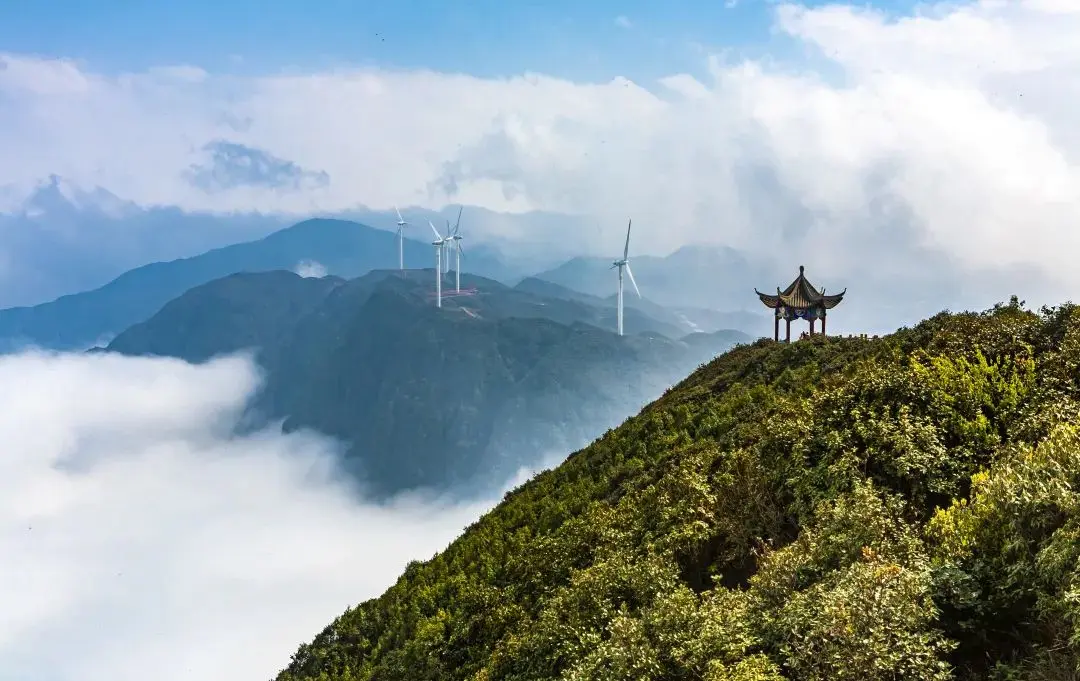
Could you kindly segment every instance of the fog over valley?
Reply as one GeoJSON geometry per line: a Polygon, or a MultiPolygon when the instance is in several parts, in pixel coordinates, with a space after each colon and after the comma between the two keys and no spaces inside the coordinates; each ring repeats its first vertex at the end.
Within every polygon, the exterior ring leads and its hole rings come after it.
{"type": "MultiPolygon", "coordinates": [[[[0,569],[4,606],[0,626],[0,666],[11,679],[139,679],[151,668],[158,679],[270,678],[286,661],[294,645],[352,604],[379,594],[411,560],[430,558],[501,496],[494,482],[488,497],[469,503],[452,503],[416,492],[378,503],[366,501],[338,471],[338,444],[315,433],[283,434],[272,428],[237,437],[231,431],[259,382],[259,370],[245,357],[226,357],[196,367],[178,360],[30,353],[0,358],[1,409],[0,438],[5,444],[0,473],[0,569]]],[[[524,472],[498,485],[510,488],[524,479],[524,472]]]]}

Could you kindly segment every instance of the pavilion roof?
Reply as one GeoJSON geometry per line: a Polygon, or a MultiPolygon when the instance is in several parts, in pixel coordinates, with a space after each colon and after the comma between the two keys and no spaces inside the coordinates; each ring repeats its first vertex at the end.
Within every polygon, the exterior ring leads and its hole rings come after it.
{"type": "Polygon", "coordinates": [[[776,294],[768,294],[758,291],[755,287],[755,292],[764,305],[771,308],[781,307],[796,308],[806,308],[820,306],[826,309],[832,309],[842,301],[846,288],[838,294],[824,294],[824,288],[820,291],[813,286],[805,276],[804,266],[799,266],[799,276],[782,292],[778,286],[776,294]]]}

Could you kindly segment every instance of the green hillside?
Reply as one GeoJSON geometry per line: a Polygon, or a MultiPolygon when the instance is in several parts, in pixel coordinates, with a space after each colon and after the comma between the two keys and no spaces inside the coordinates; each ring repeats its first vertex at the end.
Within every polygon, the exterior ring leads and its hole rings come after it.
{"type": "Polygon", "coordinates": [[[296,654],[279,681],[372,679],[420,681],[429,679],[722,680],[1075,679],[1080,638],[1080,433],[1076,421],[1080,383],[1080,310],[1070,305],[1031,313],[1014,301],[982,314],[944,314],[883,339],[819,338],[787,345],[764,341],[737,348],[703,367],[637,416],[515,491],[443,552],[426,563],[414,562],[383,596],[348,610],[296,654]]]}

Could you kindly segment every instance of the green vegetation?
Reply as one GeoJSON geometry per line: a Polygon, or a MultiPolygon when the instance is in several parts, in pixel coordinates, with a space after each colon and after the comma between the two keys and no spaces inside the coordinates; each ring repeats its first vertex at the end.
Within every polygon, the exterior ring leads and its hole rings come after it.
{"type": "Polygon", "coordinates": [[[1014,300],[982,314],[944,314],[883,339],[819,338],[787,345],[764,341],[737,348],[702,368],[625,424],[513,492],[439,555],[426,563],[414,562],[383,596],[350,609],[298,651],[278,681],[499,679],[768,681],[772,680],[980,679],[1046,681],[1077,679],[1080,644],[1080,434],[1076,421],[1080,384],[1080,309],[1069,305],[1033,313],[1014,300]]]}

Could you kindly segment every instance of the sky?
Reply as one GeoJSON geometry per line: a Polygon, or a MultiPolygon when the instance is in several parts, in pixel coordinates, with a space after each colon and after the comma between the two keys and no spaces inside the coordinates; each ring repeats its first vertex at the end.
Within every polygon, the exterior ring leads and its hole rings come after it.
{"type": "MultiPolygon", "coordinates": [[[[987,307],[1012,291],[1034,304],[1078,297],[1080,239],[1080,4],[1074,0],[962,0],[924,3],[657,2],[434,3],[136,2],[132,0],[0,2],[0,212],[24,214],[36,187],[53,175],[103,201],[111,194],[137,205],[228,216],[256,211],[286,218],[396,205],[440,209],[456,202],[510,213],[534,210],[589,218],[596,231],[550,225],[546,236],[587,253],[608,253],[633,215],[637,252],[664,254],[688,243],[709,242],[776,259],[792,272],[799,263],[864,306],[910,305],[913,317],[954,304],[961,289],[987,307]]],[[[227,427],[257,386],[258,376],[242,357],[197,367],[161,360],[22,355],[0,358],[0,555],[18,557],[0,564],[0,667],[48,681],[155,678],[266,678],[346,606],[385,590],[408,560],[436,553],[494,500],[460,508],[418,498],[383,508],[364,503],[326,471],[335,446],[311,434],[229,436],[227,427]]],[[[63,233],[40,243],[80,244],[71,257],[50,261],[58,277],[76,258],[121,245],[121,235],[63,233]]],[[[0,223],[0,271],[37,239],[33,222],[0,223]]],[[[764,290],[786,281],[746,282],[764,290]]]]}
{"type": "Polygon", "coordinates": [[[409,4],[407,9],[330,2],[316,10],[278,3],[257,12],[242,3],[199,3],[170,11],[155,3],[5,3],[0,18],[0,145],[0,187],[9,209],[52,172],[82,186],[99,186],[136,203],[215,211],[257,210],[301,215],[357,207],[476,205],[502,211],[541,210],[594,217],[604,229],[575,236],[583,253],[607,249],[628,214],[642,226],[636,243],[643,253],[665,253],[691,242],[709,242],[768,253],[796,253],[813,268],[854,277],[871,252],[888,269],[905,272],[938,255],[962,270],[1037,269],[1049,293],[1080,283],[1080,273],[1072,265],[1080,216],[1080,138],[1074,123],[1080,98],[1080,5],[1064,0],[996,0],[921,4],[791,4],[745,0],[728,9],[723,2],[598,5],[482,3],[468,11],[409,4]],[[401,45],[393,56],[382,52],[383,32],[401,45]]]}
{"type": "MultiPolygon", "coordinates": [[[[280,0],[237,0],[227,3],[199,0],[180,5],[122,0],[56,0],[32,3],[7,3],[0,11],[0,44],[11,52],[69,56],[90,61],[100,70],[119,72],[187,62],[216,73],[263,74],[268,71],[329,68],[342,65],[366,65],[398,69],[433,69],[485,77],[507,77],[530,71],[576,80],[609,80],[616,76],[655,78],[688,68],[697,69],[705,50],[719,48],[759,53],[771,36],[770,12],[777,3],[766,0],[630,0],[581,3],[564,0],[512,3],[485,0],[457,3],[417,0],[406,3],[330,0],[315,4],[280,0]]],[[[894,13],[913,6],[910,0],[896,0],[879,4],[894,13]]]]}

